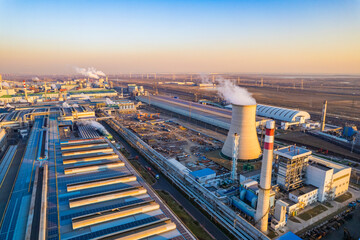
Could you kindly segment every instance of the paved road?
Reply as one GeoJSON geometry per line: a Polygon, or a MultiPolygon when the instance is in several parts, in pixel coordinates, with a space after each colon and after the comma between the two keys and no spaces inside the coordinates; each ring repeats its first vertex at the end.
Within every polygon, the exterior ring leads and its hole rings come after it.
{"type": "MultiPolygon", "coordinates": [[[[160,178],[153,186],[154,189],[167,191],[179,202],[180,202],[183,207],[216,239],[220,239],[224,240],[229,239],[216,225],[212,222],[196,207],[186,198],[160,173],[154,170],[156,174],[160,174],[160,178]]],[[[115,139],[122,143],[125,148],[130,154],[132,156],[138,155],[139,157],[138,161],[144,166],[149,164],[143,157],[122,138],[118,134],[114,134],[113,130],[108,128],[109,132],[113,135],[115,139]]]]}
{"type": "Polygon", "coordinates": [[[25,150],[26,142],[21,140],[18,146],[18,148],[14,158],[10,164],[9,167],[8,171],[0,188],[0,219],[1,217],[0,224],[0,229],[4,218],[5,210],[11,195],[11,192],[15,183],[16,176],[20,165],[23,154],[25,150]]]}

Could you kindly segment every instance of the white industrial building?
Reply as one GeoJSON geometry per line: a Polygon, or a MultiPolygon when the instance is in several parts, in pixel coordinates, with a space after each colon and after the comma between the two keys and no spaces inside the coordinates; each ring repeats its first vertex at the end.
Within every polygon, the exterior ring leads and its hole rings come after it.
{"type": "Polygon", "coordinates": [[[309,165],[306,169],[306,183],[315,186],[319,189],[318,197],[318,201],[322,202],[339,196],[347,192],[348,190],[351,172],[351,167],[349,167],[312,156],[309,161],[309,165]]]}
{"type": "Polygon", "coordinates": [[[295,190],[294,190],[289,193],[289,199],[294,202],[299,204],[299,208],[303,208],[306,206],[316,202],[318,198],[318,188],[315,187],[311,185],[308,185],[295,190]]]}
{"type": "Polygon", "coordinates": [[[284,108],[258,104],[257,107],[256,111],[256,115],[268,118],[271,118],[275,120],[289,122],[295,122],[304,123],[305,121],[310,119],[310,115],[308,112],[291,109],[284,108]]]}

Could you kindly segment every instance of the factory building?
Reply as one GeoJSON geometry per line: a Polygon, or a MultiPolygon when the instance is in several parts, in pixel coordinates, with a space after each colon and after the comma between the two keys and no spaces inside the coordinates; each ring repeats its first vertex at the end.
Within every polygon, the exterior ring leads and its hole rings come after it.
{"type": "Polygon", "coordinates": [[[200,183],[203,183],[207,181],[208,180],[212,179],[216,177],[216,172],[213,170],[209,168],[206,168],[199,170],[191,172],[190,171],[190,176],[191,176],[197,181],[200,183]]]}
{"type": "Polygon", "coordinates": [[[318,201],[322,202],[339,196],[347,192],[348,190],[351,172],[351,167],[344,166],[336,163],[331,162],[312,156],[309,161],[309,165],[306,169],[306,183],[315,186],[319,189],[318,192],[318,201]]]}
{"type": "Polygon", "coordinates": [[[271,228],[275,230],[276,230],[285,226],[286,224],[286,212],[288,204],[285,202],[281,200],[277,200],[276,202],[274,216],[271,221],[271,228]]]}
{"type": "Polygon", "coordinates": [[[92,90],[88,90],[80,91],[82,90],[76,91],[70,91],[68,94],[70,98],[82,98],[86,97],[93,98],[98,98],[113,97],[117,96],[117,92],[115,90],[109,89],[103,89],[99,90],[93,89],[92,90]]]}
{"type": "Polygon", "coordinates": [[[62,120],[71,120],[78,119],[95,118],[95,111],[89,107],[87,106],[78,106],[76,107],[65,107],[61,108],[61,116],[62,120]]]}
{"type": "Polygon", "coordinates": [[[277,183],[282,189],[286,191],[290,191],[298,188],[302,186],[304,182],[305,178],[305,173],[309,158],[312,152],[304,148],[296,147],[296,144],[291,146],[285,147],[278,149],[274,151],[275,159],[278,164],[277,183]]]}
{"type": "Polygon", "coordinates": [[[318,188],[315,187],[311,185],[307,185],[297,189],[290,192],[289,193],[289,199],[294,202],[298,204],[300,208],[304,208],[306,206],[316,202],[318,198],[318,188]]]}
{"type": "Polygon", "coordinates": [[[258,104],[257,106],[256,113],[259,117],[260,116],[268,118],[271,118],[275,120],[289,122],[297,122],[304,123],[305,121],[310,119],[310,114],[304,111],[295,110],[291,109],[284,108],[265,105],[258,104]]]}

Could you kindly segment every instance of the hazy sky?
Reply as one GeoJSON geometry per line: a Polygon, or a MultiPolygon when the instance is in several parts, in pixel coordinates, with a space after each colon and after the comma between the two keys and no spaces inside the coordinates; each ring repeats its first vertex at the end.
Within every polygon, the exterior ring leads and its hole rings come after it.
{"type": "Polygon", "coordinates": [[[149,0],[141,1],[76,1],[64,0],[30,1],[0,0],[0,73],[28,73],[32,74],[55,73],[75,73],[74,67],[95,67],[107,73],[152,72],[231,72],[254,73],[360,73],[360,0],[294,0],[274,1],[270,0],[230,1],[223,0],[215,1],[153,1],[149,0]]]}

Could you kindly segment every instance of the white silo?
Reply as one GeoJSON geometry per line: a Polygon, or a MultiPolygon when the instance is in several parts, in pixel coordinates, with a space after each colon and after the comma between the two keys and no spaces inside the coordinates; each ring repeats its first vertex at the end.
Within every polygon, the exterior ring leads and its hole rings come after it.
{"type": "Polygon", "coordinates": [[[256,130],[256,104],[252,105],[240,105],[232,104],[232,116],[231,125],[228,133],[227,138],[221,151],[222,155],[230,159],[233,155],[233,151],[234,135],[235,133],[239,135],[238,155],[238,159],[246,161],[247,160],[251,160],[258,159],[261,155],[261,151],[256,130]]]}

